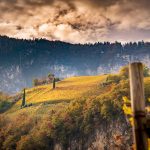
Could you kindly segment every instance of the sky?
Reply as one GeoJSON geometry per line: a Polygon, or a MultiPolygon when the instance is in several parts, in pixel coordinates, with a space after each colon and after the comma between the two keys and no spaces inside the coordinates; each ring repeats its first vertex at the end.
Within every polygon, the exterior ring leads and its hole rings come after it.
{"type": "Polygon", "coordinates": [[[72,43],[91,43],[107,41],[113,42],[116,41],[124,42],[135,41],[150,41],[150,0],[0,0],[0,35],[6,35],[10,37],[28,39],[41,38],[45,38],[49,40],[59,40],[72,43]]]}

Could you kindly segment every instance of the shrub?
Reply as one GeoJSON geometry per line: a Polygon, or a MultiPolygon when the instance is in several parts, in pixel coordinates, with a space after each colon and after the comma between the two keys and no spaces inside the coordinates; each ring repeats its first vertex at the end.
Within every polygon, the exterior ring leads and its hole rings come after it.
{"type": "Polygon", "coordinates": [[[129,67],[127,66],[123,67],[122,67],[119,72],[119,75],[123,78],[128,78],[129,76],[129,67]]]}
{"type": "Polygon", "coordinates": [[[121,80],[120,76],[116,75],[110,75],[108,76],[106,81],[112,83],[119,83],[120,79],[121,80]]]}
{"type": "Polygon", "coordinates": [[[144,77],[149,77],[150,75],[150,69],[146,66],[144,64],[144,70],[143,68],[144,72],[144,77]]]}
{"type": "Polygon", "coordinates": [[[12,103],[8,101],[4,100],[5,101],[0,101],[0,113],[5,111],[6,110],[10,107],[12,103]]]}
{"type": "Polygon", "coordinates": [[[0,113],[3,112],[9,108],[12,104],[12,102],[8,95],[3,93],[4,92],[0,92],[0,113]]]}
{"type": "Polygon", "coordinates": [[[38,79],[34,79],[33,82],[33,86],[37,86],[38,84],[38,79]]]}
{"type": "MultiPolygon", "coordinates": [[[[123,78],[129,78],[129,67],[127,66],[123,67],[120,69],[119,75],[123,78]]],[[[150,76],[150,70],[147,66],[143,65],[143,71],[144,77],[146,77],[150,76]]]]}

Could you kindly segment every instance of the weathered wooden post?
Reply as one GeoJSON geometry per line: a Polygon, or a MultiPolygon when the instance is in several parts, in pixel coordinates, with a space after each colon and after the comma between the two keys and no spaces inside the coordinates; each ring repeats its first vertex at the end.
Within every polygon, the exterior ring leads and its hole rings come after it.
{"type": "Polygon", "coordinates": [[[138,150],[148,150],[148,139],[147,134],[145,129],[146,121],[145,103],[144,90],[143,72],[143,67],[142,63],[138,62],[134,62],[136,63],[132,63],[129,65],[130,79],[130,87],[131,99],[131,103],[133,114],[133,131],[134,139],[135,149],[138,150]]]}

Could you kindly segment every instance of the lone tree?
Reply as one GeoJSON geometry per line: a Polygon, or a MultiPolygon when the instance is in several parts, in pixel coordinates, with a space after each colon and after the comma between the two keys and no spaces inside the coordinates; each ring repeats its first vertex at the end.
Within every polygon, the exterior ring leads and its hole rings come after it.
{"type": "Polygon", "coordinates": [[[53,73],[49,73],[48,76],[48,77],[51,81],[54,77],[54,74],[53,73]]]}
{"type": "Polygon", "coordinates": [[[24,107],[26,103],[26,99],[25,95],[26,97],[25,92],[25,87],[24,89],[23,96],[22,103],[21,107],[24,107]]]}

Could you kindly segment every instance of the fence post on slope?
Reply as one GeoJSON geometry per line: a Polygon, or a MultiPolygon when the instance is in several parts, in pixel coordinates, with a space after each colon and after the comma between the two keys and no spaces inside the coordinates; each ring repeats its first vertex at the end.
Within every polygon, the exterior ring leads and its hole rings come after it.
{"type": "Polygon", "coordinates": [[[138,150],[148,150],[148,137],[145,128],[146,121],[145,104],[144,89],[143,72],[143,67],[142,63],[138,62],[134,62],[136,63],[132,63],[129,65],[130,83],[130,88],[131,100],[131,104],[133,115],[133,133],[135,149],[138,150]]]}

